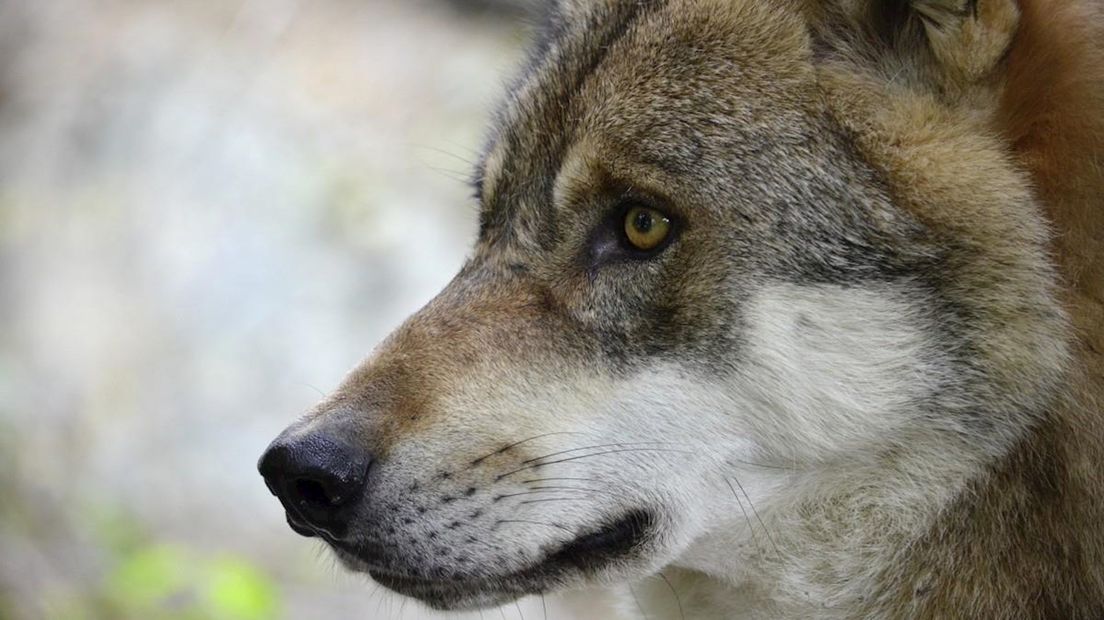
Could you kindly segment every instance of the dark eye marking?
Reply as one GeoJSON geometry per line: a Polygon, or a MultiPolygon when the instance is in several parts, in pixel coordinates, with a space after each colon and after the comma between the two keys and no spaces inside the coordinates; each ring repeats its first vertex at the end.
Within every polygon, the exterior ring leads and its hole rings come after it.
{"type": "Polygon", "coordinates": [[[584,256],[587,270],[592,273],[604,265],[621,262],[644,261],[657,257],[675,241],[681,228],[681,220],[661,207],[653,206],[650,202],[636,199],[627,199],[618,203],[599,223],[591,234],[584,256]]]}

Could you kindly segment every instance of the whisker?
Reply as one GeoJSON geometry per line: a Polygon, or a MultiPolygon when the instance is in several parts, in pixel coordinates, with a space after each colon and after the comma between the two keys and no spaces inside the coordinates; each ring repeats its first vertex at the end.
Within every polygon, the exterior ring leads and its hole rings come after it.
{"type": "Polygon", "coordinates": [[[440,174],[444,177],[452,181],[466,185],[469,181],[469,177],[465,174],[459,171],[436,166],[426,165],[427,169],[440,174]]]}
{"type": "Polygon", "coordinates": [[[681,599],[673,585],[665,575],[661,572],[657,574],[667,585],[675,597],[678,607],[681,620],[685,620],[685,616],[682,604],[681,599]]]}
{"type": "Polygon", "coordinates": [[[650,620],[650,617],[642,606],[634,589],[631,584],[628,584],[631,594],[638,609],[645,620],[650,620]]]}
{"type": "Polygon", "coordinates": [[[296,385],[300,385],[306,387],[307,387],[314,391],[324,398],[326,397],[326,393],[322,390],[316,386],[312,384],[304,382],[300,382],[296,385]]]}
{"type": "Polygon", "coordinates": [[[538,494],[543,494],[551,491],[527,491],[525,492],[521,492],[506,494],[499,495],[495,496],[494,500],[497,501],[502,499],[506,499],[512,497],[538,494]]]}
{"type": "Polygon", "coordinates": [[[515,598],[514,604],[521,619],[524,620],[524,615],[520,606],[519,602],[515,598]]]}
{"type": "Polygon", "coordinates": [[[753,542],[758,546],[758,542],[754,525],[751,520],[731,480],[725,477],[725,482],[729,487],[736,501],[748,524],[751,534],[753,542]]]}
{"type": "Polygon", "coordinates": [[[736,459],[730,459],[731,461],[753,467],[776,470],[787,471],[798,471],[798,469],[794,467],[779,466],[773,465],[769,465],[747,461],[736,459]]]}
{"type": "Polygon", "coordinates": [[[519,472],[543,466],[573,461],[588,458],[612,454],[631,452],[667,452],[685,454],[694,454],[693,452],[685,450],[677,450],[657,448],[636,448],[632,449],[626,449],[612,450],[551,461],[527,465],[497,476],[495,482],[519,472]]]}
{"type": "Polygon", "coordinates": [[[581,498],[577,497],[575,498],[550,498],[534,500],[527,500],[519,502],[518,501],[518,505],[531,504],[551,502],[564,501],[585,501],[587,498],[581,498]]]}
{"type": "Polygon", "coordinates": [[[594,489],[582,487],[560,486],[534,486],[529,488],[535,491],[538,490],[564,490],[569,491],[592,492],[605,492],[605,489],[594,489]]]}
{"type": "Polygon", "coordinates": [[[552,453],[522,461],[522,464],[528,464],[551,457],[587,450],[618,447],[627,447],[657,445],[676,445],[671,442],[653,441],[647,442],[613,443],[589,446],[575,448],[552,453]]]}
{"type": "Polygon", "coordinates": [[[604,483],[604,481],[590,478],[566,477],[548,477],[544,478],[528,479],[521,481],[522,484],[526,484],[551,481],[580,481],[600,483],[604,483]]]}
{"type": "Polygon", "coordinates": [[[540,593],[544,620],[548,620],[548,615],[547,610],[546,599],[544,593],[540,593]]]}
{"type": "Polygon", "coordinates": [[[512,523],[538,525],[556,528],[574,535],[575,531],[562,525],[538,521],[515,519],[509,519],[507,520],[498,520],[496,524],[512,523]]]}
{"type": "Polygon", "coordinates": [[[781,559],[782,555],[769,530],[761,518],[745,489],[741,484],[738,479],[734,478],[732,479],[739,488],[748,502],[756,519],[759,523],[779,558],[781,559]]]}
{"type": "Polygon", "coordinates": [[[456,153],[443,149],[426,145],[411,145],[417,150],[426,151],[444,155],[453,159],[470,167],[474,167],[476,162],[456,153]]]}
{"type": "Polygon", "coordinates": [[[513,443],[486,454],[471,461],[470,466],[473,466],[492,456],[503,453],[513,448],[526,443],[532,441],[546,437],[557,435],[574,434],[585,434],[583,433],[563,431],[559,432],[552,432],[536,435],[513,443]]]}

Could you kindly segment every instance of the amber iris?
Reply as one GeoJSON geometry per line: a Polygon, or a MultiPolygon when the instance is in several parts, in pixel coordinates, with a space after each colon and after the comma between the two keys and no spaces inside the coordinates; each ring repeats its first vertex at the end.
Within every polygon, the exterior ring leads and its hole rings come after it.
{"type": "Polygon", "coordinates": [[[648,207],[638,206],[628,210],[625,219],[625,231],[626,237],[630,244],[637,249],[645,251],[651,250],[660,246],[670,233],[671,225],[670,219],[660,211],[648,207]]]}

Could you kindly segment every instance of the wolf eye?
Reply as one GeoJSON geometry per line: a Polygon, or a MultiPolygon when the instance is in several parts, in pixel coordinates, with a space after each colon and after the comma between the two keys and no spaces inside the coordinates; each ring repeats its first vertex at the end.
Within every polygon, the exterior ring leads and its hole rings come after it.
{"type": "Polygon", "coordinates": [[[624,224],[625,235],[630,244],[638,250],[647,251],[657,248],[670,235],[671,221],[667,216],[658,210],[648,207],[638,206],[630,209],[626,214],[624,224]]]}

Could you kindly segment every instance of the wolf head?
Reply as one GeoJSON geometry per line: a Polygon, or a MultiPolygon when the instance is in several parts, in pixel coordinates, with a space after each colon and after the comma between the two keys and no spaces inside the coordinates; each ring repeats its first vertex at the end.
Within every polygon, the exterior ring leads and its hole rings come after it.
{"type": "Polygon", "coordinates": [[[867,545],[862,561],[877,563],[931,518],[963,483],[1015,441],[1048,404],[1064,362],[1066,330],[1045,252],[1046,234],[1023,175],[991,128],[999,100],[1000,64],[1018,17],[1012,1],[815,2],[751,0],[573,1],[555,7],[528,63],[499,111],[475,179],[482,226],[470,258],[446,289],[396,331],[323,402],[274,441],[260,466],[295,531],[324,539],[347,566],[437,608],[474,608],[571,585],[634,579],[676,564],[736,583],[752,578],[810,583],[848,544],[867,545]]]}

